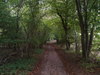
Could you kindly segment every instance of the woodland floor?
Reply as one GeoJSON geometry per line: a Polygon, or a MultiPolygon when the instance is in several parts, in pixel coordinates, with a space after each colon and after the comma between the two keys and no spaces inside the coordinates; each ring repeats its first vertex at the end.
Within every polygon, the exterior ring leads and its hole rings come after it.
{"type": "Polygon", "coordinates": [[[66,54],[61,50],[58,48],[57,47],[57,46],[51,44],[50,46],[50,44],[45,46],[45,51],[43,55],[43,56],[40,61],[33,70],[33,71],[28,74],[31,75],[100,75],[100,68],[97,68],[96,71],[90,72],[89,72],[85,69],[80,66],[78,61],[79,59],[73,54],[68,53],[66,54]]]}

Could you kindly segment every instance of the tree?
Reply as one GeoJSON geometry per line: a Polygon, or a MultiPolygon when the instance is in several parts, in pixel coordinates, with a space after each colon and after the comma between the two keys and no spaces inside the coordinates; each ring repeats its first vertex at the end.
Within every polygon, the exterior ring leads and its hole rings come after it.
{"type": "Polygon", "coordinates": [[[70,48],[70,44],[71,44],[70,40],[70,36],[69,31],[71,30],[71,26],[70,25],[71,21],[70,21],[72,17],[73,17],[75,13],[75,9],[74,5],[73,0],[67,1],[69,0],[55,0],[53,1],[52,2],[52,7],[55,12],[59,17],[62,23],[62,27],[63,27],[65,33],[66,43],[66,49],[69,50],[70,48]]]}
{"type": "Polygon", "coordinates": [[[91,1],[85,0],[75,0],[77,9],[77,11],[79,19],[81,32],[81,36],[82,50],[82,54],[84,59],[87,60],[89,57],[91,47],[93,38],[94,27],[95,25],[93,21],[93,20],[96,21],[96,18],[94,19],[90,19],[93,17],[94,18],[94,16],[91,14],[95,14],[95,18],[96,17],[99,16],[97,14],[98,7],[97,9],[98,5],[96,4],[98,4],[98,0],[92,0],[94,1],[89,0],[91,1]],[[94,9],[95,6],[97,8],[94,9]],[[90,21],[92,20],[92,22],[90,21]],[[88,34],[90,33],[90,35],[88,34]],[[90,29],[90,32],[89,31],[90,29]]]}

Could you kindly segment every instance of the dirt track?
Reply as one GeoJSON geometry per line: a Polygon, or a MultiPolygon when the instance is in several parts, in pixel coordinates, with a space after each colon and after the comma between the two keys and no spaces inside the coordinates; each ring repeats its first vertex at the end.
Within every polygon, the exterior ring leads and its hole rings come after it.
{"type": "Polygon", "coordinates": [[[79,60],[77,56],[76,58],[76,55],[68,53],[65,54],[62,50],[58,49],[60,48],[55,45],[51,45],[53,44],[49,45],[45,45],[44,50],[45,48],[45,51],[40,61],[31,73],[28,74],[31,75],[100,75],[100,74],[99,70],[98,72],[92,72],[90,73],[88,72],[80,66],[78,60],[77,62],[77,58],[79,60]]]}
{"type": "Polygon", "coordinates": [[[38,64],[38,65],[33,72],[32,72],[28,75],[68,75],[65,70],[64,66],[61,60],[60,59],[60,58],[56,52],[55,49],[56,48],[51,45],[47,45],[45,48],[46,50],[41,61],[39,62],[42,62],[38,64]]]}
{"type": "Polygon", "coordinates": [[[65,70],[64,67],[63,63],[62,62],[56,52],[52,46],[48,46],[47,49],[46,53],[44,57],[44,59],[41,66],[42,67],[41,71],[41,75],[68,75],[65,70]]]}

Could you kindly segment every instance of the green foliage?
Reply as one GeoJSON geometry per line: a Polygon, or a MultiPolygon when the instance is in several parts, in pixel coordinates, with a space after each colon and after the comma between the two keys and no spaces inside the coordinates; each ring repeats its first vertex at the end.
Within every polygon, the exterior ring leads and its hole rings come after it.
{"type": "Polygon", "coordinates": [[[87,69],[87,71],[92,72],[94,72],[94,69],[93,68],[98,66],[99,65],[92,63],[88,63],[85,62],[81,63],[81,65],[82,67],[87,69]]]}
{"type": "Polygon", "coordinates": [[[19,59],[15,61],[13,61],[7,64],[5,64],[2,66],[0,66],[0,74],[3,75],[1,74],[7,75],[9,75],[18,74],[16,73],[22,71],[21,74],[22,75],[22,73],[25,73],[24,75],[26,75],[28,71],[31,71],[32,70],[34,66],[37,61],[37,59],[35,58],[27,58],[29,59],[23,58],[25,59],[19,59]],[[24,71],[25,72],[23,72],[23,71],[24,71]]]}
{"type": "MultiPolygon", "coordinates": [[[[69,42],[70,40],[70,44],[75,43],[75,39],[80,45],[80,38],[81,30],[79,26],[79,22],[78,17],[76,14],[76,8],[75,1],[73,0],[7,0],[7,2],[5,2],[1,0],[0,3],[0,44],[5,46],[11,45],[15,46],[14,49],[15,51],[15,47],[20,47],[18,48],[16,48],[19,54],[20,54],[20,48],[22,48],[23,52],[29,51],[30,45],[31,44],[35,54],[41,54],[42,52],[42,50],[35,50],[35,48],[38,48],[48,40],[56,39],[57,40],[61,43],[65,43],[68,37],[69,42]],[[64,21],[65,26],[67,26],[67,28],[68,29],[64,30],[61,19],[58,14],[58,13],[61,15],[64,21]],[[67,31],[67,34],[64,33],[67,31]],[[66,34],[67,36],[67,38],[66,39],[66,34]]],[[[98,5],[99,2],[97,0],[96,2],[92,7],[94,0],[89,0],[88,9],[89,10],[87,14],[89,28],[88,31],[90,34],[90,31],[94,24],[95,28],[94,39],[93,44],[93,48],[95,49],[99,49],[100,42],[99,37],[100,39],[100,35],[97,34],[100,33],[100,26],[98,21],[100,20],[98,13],[99,8],[98,5]]],[[[25,68],[27,68],[22,65],[21,67],[25,68]]],[[[15,64],[11,64],[14,66],[15,66],[15,64]]],[[[84,13],[81,14],[84,16],[84,13]]],[[[19,59],[18,62],[20,62],[19,59]]],[[[19,65],[18,63],[17,65],[19,65]]],[[[7,66],[9,66],[8,64],[7,66]]]]}
{"type": "Polygon", "coordinates": [[[8,4],[3,2],[0,2],[0,10],[1,8],[0,13],[1,11],[0,16],[0,32],[1,30],[0,40],[2,40],[3,42],[3,38],[5,42],[6,39],[10,40],[14,40],[18,35],[16,32],[16,27],[17,29],[16,24],[16,17],[11,16],[10,12],[8,8],[8,4]]]}
{"type": "Polygon", "coordinates": [[[34,54],[42,54],[44,51],[44,49],[35,49],[34,52],[34,54]]]}
{"type": "Polygon", "coordinates": [[[83,64],[81,65],[87,69],[91,68],[96,67],[96,64],[90,63],[81,63],[83,64]]]}
{"type": "MultiPolygon", "coordinates": [[[[0,66],[0,75],[4,74],[5,75],[13,75],[14,73],[14,75],[18,74],[23,75],[27,75],[28,72],[33,70],[33,69],[35,65],[38,61],[39,59],[36,57],[33,57],[29,58],[21,58],[14,60],[13,60],[8,63],[3,64],[5,65],[0,66]]],[[[42,49],[35,49],[34,52],[33,56],[35,53],[35,55],[39,55],[43,53],[45,51],[42,49]]]]}
{"type": "Polygon", "coordinates": [[[40,10],[39,0],[24,0],[26,1],[20,0],[22,1],[18,0],[9,0],[9,1],[5,3],[6,2],[0,2],[0,13],[1,11],[0,16],[0,35],[1,33],[0,38],[0,43],[14,43],[12,44],[18,43],[16,44],[24,42],[30,43],[29,42],[38,47],[39,45],[44,43],[47,39],[48,38],[48,34],[47,33],[49,29],[44,25],[43,24],[41,20],[40,21],[42,14],[39,12],[40,10]]]}

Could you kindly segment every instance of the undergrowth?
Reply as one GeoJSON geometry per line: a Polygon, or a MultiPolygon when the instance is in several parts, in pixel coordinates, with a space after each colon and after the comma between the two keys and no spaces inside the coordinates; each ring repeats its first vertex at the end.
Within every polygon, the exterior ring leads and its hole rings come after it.
{"type": "MultiPolygon", "coordinates": [[[[21,58],[15,61],[12,61],[1,66],[0,67],[0,75],[28,75],[28,72],[32,71],[34,67],[38,60],[36,57],[32,57],[30,58],[21,58]]],[[[40,49],[36,49],[34,53],[36,54],[40,54],[44,51],[40,49]]]]}
{"type": "Polygon", "coordinates": [[[90,72],[94,72],[94,68],[98,66],[98,65],[93,63],[89,63],[83,62],[85,63],[81,63],[81,66],[86,69],[86,70],[90,72]]]}

